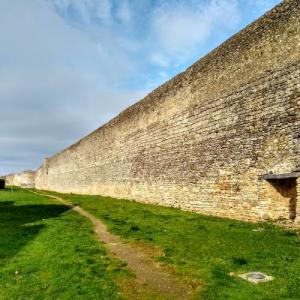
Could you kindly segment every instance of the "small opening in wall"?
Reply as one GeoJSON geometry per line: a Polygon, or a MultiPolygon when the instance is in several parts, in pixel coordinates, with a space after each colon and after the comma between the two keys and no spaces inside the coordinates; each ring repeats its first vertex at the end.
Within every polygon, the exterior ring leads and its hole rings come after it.
{"type": "Polygon", "coordinates": [[[0,189],[5,189],[5,179],[0,178],[0,189]]]}
{"type": "Polygon", "coordinates": [[[296,182],[296,178],[284,178],[280,179],[269,179],[267,180],[272,187],[273,189],[273,195],[274,205],[279,204],[280,201],[282,204],[282,212],[286,219],[294,220],[296,217],[297,195],[296,182]],[[286,211],[288,215],[285,214],[286,211]],[[285,206],[287,205],[288,207],[285,206]]]}

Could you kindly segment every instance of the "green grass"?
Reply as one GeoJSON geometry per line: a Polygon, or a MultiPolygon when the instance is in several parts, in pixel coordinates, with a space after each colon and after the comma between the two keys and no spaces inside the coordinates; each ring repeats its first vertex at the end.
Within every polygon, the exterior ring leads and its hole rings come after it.
{"type": "Polygon", "coordinates": [[[78,203],[85,209],[101,219],[107,224],[111,232],[121,236],[127,240],[140,240],[160,247],[166,255],[156,258],[160,261],[175,266],[178,271],[188,278],[198,279],[203,283],[199,299],[212,300],[224,299],[237,300],[253,300],[300,299],[300,238],[295,232],[283,230],[269,224],[253,224],[225,219],[205,216],[174,209],[97,196],[60,195],[74,203],[78,203]],[[245,281],[235,276],[230,276],[229,272],[241,273],[249,271],[261,271],[276,277],[273,281],[257,285],[245,281]],[[265,231],[252,231],[261,226],[265,231]]]}
{"type": "Polygon", "coordinates": [[[36,195],[24,190],[17,189],[13,191],[7,189],[0,192],[0,300],[28,299],[32,300],[85,299],[121,299],[118,292],[117,283],[119,279],[127,278],[128,272],[123,267],[122,263],[109,257],[103,245],[96,239],[89,221],[71,210],[66,206],[59,204],[48,198],[36,195]]]}
{"type": "MultiPolygon", "coordinates": [[[[76,203],[104,221],[112,232],[129,241],[135,240],[158,246],[166,255],[157,257],[158,261],[171,265],[186,279],[195,279],[200,281],[202,285],[197,299],[210,300],[249,300],[300,299],[300,238],[295,232],[280,229],[269,224],[253,224],[225,219],[210,217],[168,208],[97,196],[60,195],[62,197],[76,203]],[[249,283],[235,276],[229,276],[230,272],[241,273],[249,271],[262,271],[275,277],[274,281],[257,285],[249,283]],[[252,231],[260,226],[264,231],[252,231]]],[[[122,280],[130,280],[130,275],[122,263],[108,256],[104,247],[96,238],[89,221],[71,210],[66,206],[44,197],[19,189],[12,191],[8,189],[0,192],[0,300],[31,299],[110,299],[121,299],[119,287],[122,280]]]]}

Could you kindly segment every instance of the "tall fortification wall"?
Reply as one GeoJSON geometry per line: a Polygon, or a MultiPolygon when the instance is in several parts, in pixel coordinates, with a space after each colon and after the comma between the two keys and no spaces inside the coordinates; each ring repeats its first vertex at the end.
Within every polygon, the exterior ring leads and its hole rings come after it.
{"type": "Polygon", "coordinates": [[[300,121],[300,1],[294,0],[284,2],[269,13],[233,37],[183,72],[155,90],[138,103],[130,107],[108,123],[65,150],[46,160],[36,175],[36,188],[82,194],[98,194],[170,206],[215,215],[249,220],[285,218],[289,211],[288,198],[284,197],[278,201],[273,198],[268,181],[258,179],[259,175],[272,172],[276,174],[292,172],[300,163],[300,121]]]}
{"type": "Polygon", "coordinates": [[[24,172],[13,174],[12,174],[5,176],[6,185],[13,186],[18,186],[24,188],[34,188],[35,186],[35,172],[33,171],[24,171],[24,172]]]}

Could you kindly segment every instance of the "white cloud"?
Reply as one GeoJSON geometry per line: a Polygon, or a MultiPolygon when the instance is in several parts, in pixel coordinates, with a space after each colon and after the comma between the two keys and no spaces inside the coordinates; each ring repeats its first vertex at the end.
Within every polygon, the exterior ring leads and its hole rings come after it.
{"type": "Polygon", "coordinates": [[[188,2],[178,1],[163,2],[163,4],[157,8],[153,15],[153,29],[155,37],[158,39],[162,53],[155,53],[154,57],[154,61],[161,65],[169,65],[164,62],[161,64],[161,58],[169,56],[173,59],[183,59],[190,56],[198,48],[213,34],[216,34],[216,31],[225,31],[234,28],[238,23],[240,19],[240,13],[238,9],[237,1],[233,0],[212,0],[205,2],[199,2],[193,6],[188,2]]]}
{"type": "Polygon", "coordinates": [[[126,23],[130,22],[130,21],[132,18],[132,11],[130,7],[129,1],[127,0],[122,0],[120,4],[118,8],[117,7],[117,11],[116,15],[119,20],[126,23]]]}
{"type": "Polygon", "coordinates": [[[155,64],[161,67],[165,68],[169,66],[170,60],[165,54],[157,52],[156,52],[151,55],[151,61],[155,64]]]}
{"type": "Polygon", "coordinates": [[[110,0],[99,0],[94,2],[94,6],[96,10],[96,13],[97,17],[109,23],[110,22],[112,21],[112,11],[111,13],[112,8],[112,4],[110,0]]]}
{"type": "Polygon", "coordinates": [[[51,10],[43,1],[27,0],[2,0],[0,6],[0,101],[1,109],[0,152],[1,173],[36,167],[42,162],[43,157],[51,155],[70,144],[107,121],[111,117],[137,100],[143,93],[138,90],[132,91],[120,88],[115,89],[114,85],[132,69],[130,60],[116,49],[112,52],[104,46],[104,54],[99,52],[96,45],[87,34],[70,26],[60,17],[51,10]],[[9,165],[1,163],[8,156],[16,162],[9,165]],[[27,159],[22,159],[24,153],[28,153],[27,159]]]}
{"type": "Polygon", "coordinates": [[[94,18],[97,18],[105,23],[111,23],[112,19],[112,4],[111,0],[46,0],[49,4],[53,6],[60,12],[64,15],[68,14],[68,12],[72,12],[76,14],[73,17],[77,19],[77,21],[82,22],[86,24],[91,24],[94,18]]]}

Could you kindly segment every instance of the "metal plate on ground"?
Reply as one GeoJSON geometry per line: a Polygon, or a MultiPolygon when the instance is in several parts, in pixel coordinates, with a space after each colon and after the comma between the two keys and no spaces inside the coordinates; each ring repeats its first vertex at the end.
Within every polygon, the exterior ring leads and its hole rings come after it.
{"type": "Polygon", "coordinates": [[[248,272],[250,273],[246,273],[239,275],[239,277],[250,282],[255,283],[260,283],[270,281],[274,279],[273,277],[268,275],[261,272],[248,272]]]}

